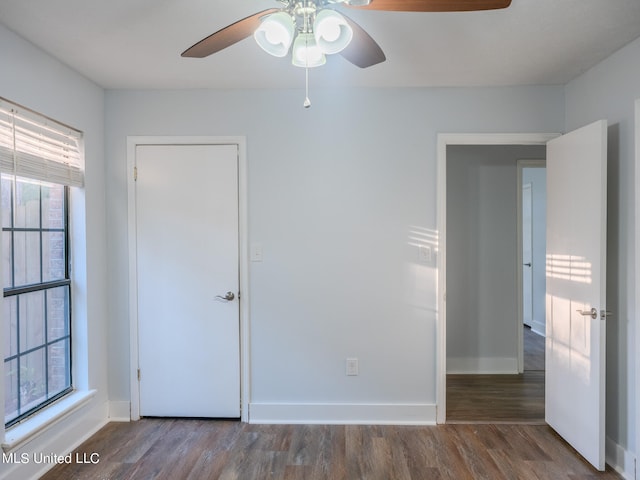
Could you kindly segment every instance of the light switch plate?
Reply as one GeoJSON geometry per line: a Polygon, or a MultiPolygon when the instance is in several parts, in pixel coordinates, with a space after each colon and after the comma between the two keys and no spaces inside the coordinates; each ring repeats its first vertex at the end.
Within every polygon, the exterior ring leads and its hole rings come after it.
{"type": "Polygon", "coordinates": [[[422,263],[427,263],[431,262],[432,256],[432,251],[431,246],[427,245],[421,245],[418,247],[418,251],[419,261],[422,263]]]}
{"type": "Polygon", "coordinates": [[[250,260],[253,262],[262,262],[263,258],[263,255],[262,244],[258,243],[253,243],[250,248],[250,260]]]}
{"type": "Polygon", "coordinates": [[[349,376],[356,376],[360,373],[359,372],[358,358],[347,358],[346,361],[346,375],[349,376]]]}

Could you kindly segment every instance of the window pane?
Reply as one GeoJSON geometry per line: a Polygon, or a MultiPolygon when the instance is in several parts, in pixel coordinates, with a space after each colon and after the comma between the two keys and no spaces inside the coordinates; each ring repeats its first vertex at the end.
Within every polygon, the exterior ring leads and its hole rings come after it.
{"type": "Polygon", "coordinates": [[[17,318],[17,296],[4,298],[3,305],[4,333],[4,358],[12,357],[18,353],[17,335],[18,331],[17,318]]]}
{"type": "Polygon", "coordinates": [[[19,394],[18,383],[17,359],[4,363],[5,369],[5,422],[6,422],[14,418],[19,414],[18,409],[18,398],[19,394]]]}
{"type": "Polygon", "coordinates": [[[4,288],[13,287],[12,276],[12,266],[11,259],[13,254],[12,249],[12,240],[11,242],[12,235],[12,231],[3,231],[2,234],[3,249],[2,251],[3,285],[4,288]]]}
{"type": "Polygon", "coordinates": [[[45,291],[37,291],[18,296],[20,329],[19,330],[20,338],[20,348],[21,352],[37,347],[45,343],[45,338],[44,334],[45,328],[45,309],[44,305],[45,291]]]}
{"type": "Polygon", "coordinates": [[[18,178],[16,183],[15,214],[15,220],[14,227],[19,228],[40,228],[40,185],[36,182],[29,180],[18,178]]]}
{"type": "Polygon", "coordinates": [[[1,198],[2,218],[2,227],[11,227],[12,221],[12,213],[11,209],[12,199],[12,177],[8,177],[2,174],[1,181],[0,194],[1,198]]]}
{"type": "Polygon", "coordinates": [[[63,232],[42,232],[42,262],[43,276],[42,280],[45,282],[50,281],[64,279],[66,274],[65,263],[65,245],[63,232]]]}
{"type": "Polygon", "coordinates": [[[63,229],[65,221],[64,198],[64,187],[60,185],[42,185],[42,228],[49,229],[63,229]]]}
{"type": "Polygon", "coordinates": [[[69,370],[67,367],[70,363],[70,354],[69,339],[67,338],[50,345],[48,349],[48,371],[49,375],[48,394],[49,399],[70,386],[70,379],[69,370]]]}
{"type": "Polygon", "coordinates": [[[14,232],[14,277],[15,287],[40,283],[41,281],[40,232],[14,232]]]}
{"type": "Polygon", "coordinates": [[[69,325],[67,321],[69,310],[69,286],[63,286],[47,290],[47,315],[48,341],[51,342],[69,335],[69,325]]]}
{"type": "Polygon", "coordinates": [[[46,399],[46,392],[45,373],[46,369],[45,360],[45,349],[39,349],[21,357],[20,364],[20,409],[21,413],[35,407],[40,403],[46,399]]]}

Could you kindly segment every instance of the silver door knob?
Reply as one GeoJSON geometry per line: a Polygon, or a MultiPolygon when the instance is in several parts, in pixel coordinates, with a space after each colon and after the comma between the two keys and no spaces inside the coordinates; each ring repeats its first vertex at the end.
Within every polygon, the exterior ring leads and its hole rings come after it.
{"type": "Polygon", "coordinates": [[[231,301],[235,299],[235,296],[233,292],[229,291],[230,292],[227,292],[225,296],[218,295],[214,298],[227,301],[231,301]]]}

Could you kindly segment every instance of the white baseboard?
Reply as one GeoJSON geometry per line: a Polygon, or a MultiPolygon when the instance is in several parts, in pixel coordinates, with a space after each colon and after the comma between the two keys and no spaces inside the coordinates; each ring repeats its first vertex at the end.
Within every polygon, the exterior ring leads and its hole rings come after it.
{"type": "Polygon", "coordinates": [[[543,336],[544,338],[546,335],[546,326],[544,322],[536,321],[534,320],[531,326],[531,330],[539,335],[543,336]]]}
{"type": "Polygon", "coordinates": [[[607,436],[605,449],[606,453],[606,463],[619,473],[625,480],[636,480],[636,458],[634,454],[626,450],[607,436]]]}
{"type": "Polygon", "coordinates": [[[518,374],[518,367],[517,358],[505,357],[482,357],[478,358],[464,357],[448,357],[446,361],[447,363],[446,369],[448,374],[518,374]]]}
{"type": "Polygon", "coordinates": [[[130,401],[109,401],[109,421],[116,422],[129,422],[131,419],[130,401]]]}
{"type": "Polygon", "coordinates": [[[436,404],[292,404],[250,403],[249,408],[249,423],[262,424],[321,424],[402,425],[436,425],[436,404]]]}

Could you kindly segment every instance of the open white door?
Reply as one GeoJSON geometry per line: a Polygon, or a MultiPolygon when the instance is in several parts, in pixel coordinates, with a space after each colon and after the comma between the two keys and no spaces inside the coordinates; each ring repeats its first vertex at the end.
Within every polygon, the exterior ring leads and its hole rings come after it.
{"type": "Polygon", "coordinates": [[[553,140],[547,143],[547,274],[546,399],[545,403],[546,421],[555,430],[596,468],[605,470],[605,362],[606,290],[606,245],[607,121],[599,121],[553,140]]]}

